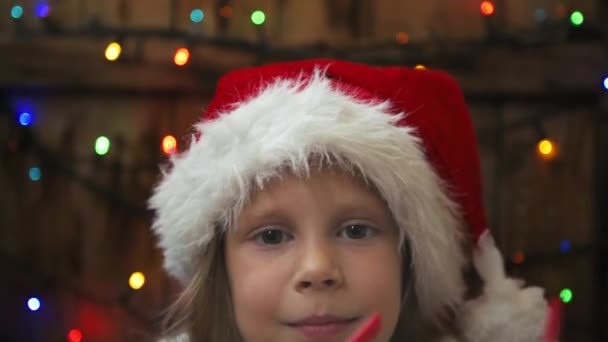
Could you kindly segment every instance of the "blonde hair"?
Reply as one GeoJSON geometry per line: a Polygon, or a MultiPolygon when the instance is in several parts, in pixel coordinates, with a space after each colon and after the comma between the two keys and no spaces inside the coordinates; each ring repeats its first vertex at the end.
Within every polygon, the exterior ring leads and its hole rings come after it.
{"type": "Polygon", "coordinates": [[[188,285],[169,309],[164,323],[166,335],[174,337],[184,333],[188,335],[191,341],[200,341],[213,342],[217,341],[236,342],[242,341],[239,335],[233,314],[229,280],[227,274],[224,253],[224,234],[218,234],[207,246],[200,260],[200,267],[188,285]]]}

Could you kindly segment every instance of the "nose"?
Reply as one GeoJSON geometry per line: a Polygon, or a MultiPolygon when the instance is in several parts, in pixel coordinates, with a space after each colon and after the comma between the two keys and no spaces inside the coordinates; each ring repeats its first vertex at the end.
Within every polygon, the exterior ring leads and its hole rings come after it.
{"type": "Polygon", "coordinates": [[[303,247],[300,255],[300,259],[295,277],[295,284],[297,292],[302,292],[322,290],[332,290],[341,287],[343,283],[343,277],[339,263],[332,248],[326,244],[315,242],[303,247]]]}

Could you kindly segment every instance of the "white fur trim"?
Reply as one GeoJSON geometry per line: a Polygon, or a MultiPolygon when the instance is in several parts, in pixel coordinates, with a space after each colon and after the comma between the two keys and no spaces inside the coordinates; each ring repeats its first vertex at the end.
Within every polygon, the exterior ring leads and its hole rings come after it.
{"type": "Polygon", "coordinates": [[[481,237],[474,255],[474,261],[476,268],[485,284],[482,296],[465,303],[458,317],[461,330],[466,342],[538,342],[543,337],[547,311],[547,304],[544,298],[544,290],[538,287],[531,287],[523,288],[523,283],[515,279],[507,278],[505,274],[502,256],[495,246],[492,236],[487,231],[481,237]]]}
{"type": "Polygon", "coordinates": [[[437,316],[446,308],[460,303],[464,290],[461,272],[464,260],[460,244],[462,237],[462,221],[456,205],[450,200],[441,181],[427,160],[414,128],[395,126],[403,115],[390,114],[390,103],[364,103],[336,89],[321,72],[316,72],[311,79],[278,80],[261,90],[258,95],[235,106],[215,120],[195,125],[202,138],[192,143],[188,151],[172,159],[173,168],[165,174],[150,200],[150,205],[156,212],[153,228],[159,238],[160,247],[164,250],[166,270],[186,284],[196,269],[196,261],[204,247],[214,236],[214,228],[219,221],[226,228],[246,202],[249,195],[287,167],[300,176],[308,174],[309,159],[313,155],[336,161],[344,167],[352,166],[363,173],[365,178],[376,186],[386,201],[402,231],[402,237],[410,240],[417,296],[426,315],[437,316]]]}

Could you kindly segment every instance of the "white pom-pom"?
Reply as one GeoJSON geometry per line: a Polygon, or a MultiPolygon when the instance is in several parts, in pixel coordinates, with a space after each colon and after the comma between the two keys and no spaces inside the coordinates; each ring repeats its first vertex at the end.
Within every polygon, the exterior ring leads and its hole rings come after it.
{"type": "Polygon", "coordinates": [[[543,336],[547,312],[547,305],[542,288],[536,287],[523,288],[523,282],[518,280],[506,277],[502,256],[496,247],[490,233],[486,232],[480,239],[477,249],[474,254],[474,264],[485,285],[481,296],[465,303],[459,313],[458,318],[462,334],[466,341],[473,342],[539,342],[543,336]]]}

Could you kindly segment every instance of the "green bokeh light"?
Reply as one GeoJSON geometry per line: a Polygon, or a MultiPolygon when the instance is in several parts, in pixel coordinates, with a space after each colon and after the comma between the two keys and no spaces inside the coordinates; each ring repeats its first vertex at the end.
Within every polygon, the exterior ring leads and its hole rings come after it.
{"type": "Polygon", "coordinates": [[[584,20],[584,15],[579,11],[575,11],[571,14],[570,19],[571,23],[576,26],[579,26],[583,24],[584,20]]]}
{"type": "Polygon", "coordinates": [[[560,297],[561,299],[564,303],[568,303],[572,301],[573,295],[572,291],[570,289],[566,288],[567,289],[563,289],[560,293],[560,297]]]}
{"type": "Polygon", "coordinates": [[[257,10],[253,12],[251,16],[251,21],[256,25],[260,25],[264,24],[266,17],[264,12],[260,10],[257,10]]]}
{"type": "Polygon", "coordinates": [[[96,139],[95,146],[95,152],[99,155],[104,155],[108,153],[110,146],[110,141],[106,136],[101,136],[96,139]]]}

